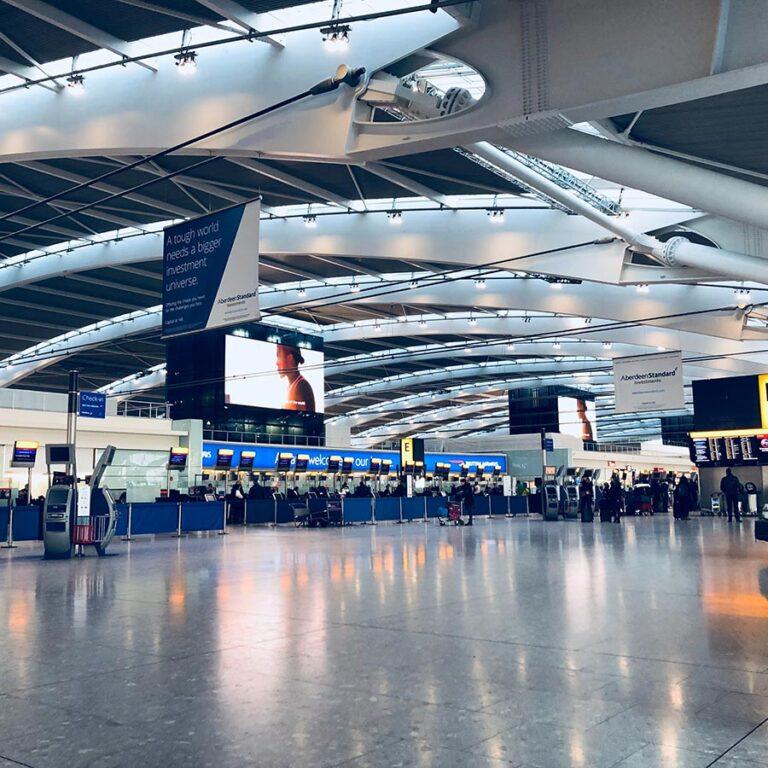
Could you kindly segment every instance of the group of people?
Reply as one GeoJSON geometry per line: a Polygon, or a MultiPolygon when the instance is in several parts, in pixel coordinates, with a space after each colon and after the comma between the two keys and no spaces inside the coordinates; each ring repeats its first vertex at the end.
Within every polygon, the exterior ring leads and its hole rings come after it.
{"type": "MultiPolygon", "coordinates": [[[[667,513],[669,503],[669,483],[656,477],[651,478],[650,483],[641,490],[637,489],[624,490],[618,474],[614,474],[609,481],[596,488],[591,476],[582,476],[579,485],[579,511],[582,517],[591,516],[596,504],[602,521],[620,522],[623,514],[641,514],[667,513]]],[[[698,508],[698,487],[684,474],[673,487],[673,514],[676,519],[688,519],[690,512],[698,508]]],[[[727,481],[728,488],[734,487],[732,481],[727,481]]]]}

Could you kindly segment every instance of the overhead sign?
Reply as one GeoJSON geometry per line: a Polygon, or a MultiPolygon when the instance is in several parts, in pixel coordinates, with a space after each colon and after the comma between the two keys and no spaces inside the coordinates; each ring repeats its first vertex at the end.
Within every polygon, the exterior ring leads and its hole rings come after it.
{"type": "Polygon", "coordinates": [[[79,408],[78,412],[80,417],[95,418],[103,419],[106,418],[106,395],[98,392],[81,392],[79,396],[79,408]]]}
{"type": "MultiPolygon", "coordinates": [[[[233,451],[233,466],[237,465],[243,452],[254,453],[252,467],[257,470],[275,470],[278,453],[286,450],[285,446],[259,446],[220,442],[204,441],[202,455],[204,468],[212,468],[216,466],[216,457],[220,449],[229,449],[233,451]]],[[[458,473],[462,465],[473,468],[479,464],[493,463],[499,465],[502,473],[506,471],[507,465],[506,454],[453,454],[425,453],[424,471],[434,472],[437,462],[444,462],[450,465],[451,472],[458,473]]],[[[382,473],[387,473],[390,467],[396,469],[399,463],[398,453],[391,451],[354,451],[344,450],[344,458],[352,458],[352,472],[370,472],[372,459],[379,459],[382,464],[382,473]]],[[[307,472],[323,472],[328,470],[330,457],[337,456],[340,469],[342,458],[338,453],[339,449],[327,448],[306,448],[307,472]]]]}
{"type": "Polygon", "coordinates": [[[163,301],[162,334],[166,337],[256,320],[260,317],[258,295],[259,233],[260,202],[256,201],[175,225],[164,230],[163,269],[163,301]]]}
{"type": "Polygon", "coordinates": [[[615,413],[630,413],[679,409],[684,407],[683,375],[682,370],[682,353],[678,351],[655,354],[618,358],[613,360],[615,397],[615,413]]]}

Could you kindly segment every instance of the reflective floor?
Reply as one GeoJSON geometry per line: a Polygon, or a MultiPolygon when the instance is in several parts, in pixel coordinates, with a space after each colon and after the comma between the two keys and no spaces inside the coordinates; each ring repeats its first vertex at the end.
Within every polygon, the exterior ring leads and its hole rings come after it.
{"type": "Polygon", "coordinates": [[[754,542],[751,522],[738,527],[711,518],[680,523],[655,517],[616,525],[507,520],[479,521],[473,529],[414,524],[318,531],[250,529],[221,536],[118,543],[114,558],[42,563],[37,546],[0,551],[0,767],[153,766],[458,766],[669,768],[757,768],[768,766],[768,545],[754,542]]]}

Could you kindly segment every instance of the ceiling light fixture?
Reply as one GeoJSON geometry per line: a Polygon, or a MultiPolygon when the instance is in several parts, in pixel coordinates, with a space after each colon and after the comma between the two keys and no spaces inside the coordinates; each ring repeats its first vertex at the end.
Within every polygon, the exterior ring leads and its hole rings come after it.
{"type": "Polygon", "coordinates": [[[317,217],[314,215],[306,215],[302,217],[305,224],[307,228],[317,228],[317,217]]]}
{"type": "Polygon", "coordinates": [[[636,287],[636,292],[639,294],[645,294],[649,293],[650,289],[648,284],[638,284],[636,287]]]}
{"type": "Polygon", "coordinates": [[[391,210],[386,213],[390,223],[391,224],[397,226],[402,225],[402,212],[397,210],[391,210]]]}
{"type": "Polygon", "coordinates": [[[79,95],[83,94],[85,90],[84,81],[85,79],[83,75],[77,74],[72,74],[66,78],[67,87],[72,94],[79,95]]]}
{"type": "Polygon", "coordinates": [[[479,290],[484,290],[486,287],[486,280],[482,278],[479,278],[474,281],[475,288],[479,290]]]}
{"type": "Polygon", "coordinates": [[[491,223],[500,224],[504,223],[504,209],[495,207],[485,210],[488,216],[491,223]]]}
{"type": "Polygon", "coordinates": [[[197,69],[197,55],[196,51],[184,50],[174,56],[175,63],[178,68],[179,74],[186,75],[194,74],[197,69]]]}
{"type": "Polygon", "coordinates": [[[351,30],[350,25],[340,24],[334,24],[320,29],[321,36],[326,50],[334,52],[342,52],[348,49],[349,45],[349,34],[351,30]]]}

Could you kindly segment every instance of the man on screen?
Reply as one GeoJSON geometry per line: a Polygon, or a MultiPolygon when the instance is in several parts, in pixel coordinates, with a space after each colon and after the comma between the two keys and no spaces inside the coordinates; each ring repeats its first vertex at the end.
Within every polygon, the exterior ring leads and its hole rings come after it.
{"type": "Polygon", "coordinates": [[[285,403],[282,407],[286,410],[315,412],[316,408],[314,395],[311,385],[302,375],[298,366],[305,362],[299,347],[285,344],[276,344],[276,365],[279,376],[288,380],[288,388],[285,403]]]}

